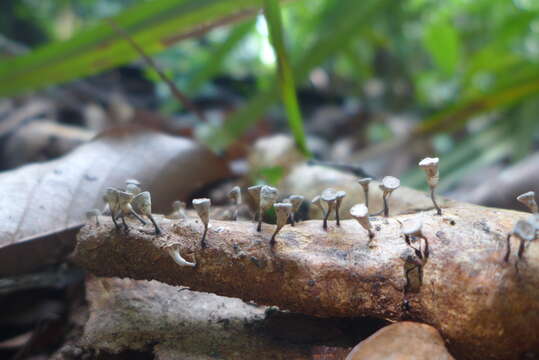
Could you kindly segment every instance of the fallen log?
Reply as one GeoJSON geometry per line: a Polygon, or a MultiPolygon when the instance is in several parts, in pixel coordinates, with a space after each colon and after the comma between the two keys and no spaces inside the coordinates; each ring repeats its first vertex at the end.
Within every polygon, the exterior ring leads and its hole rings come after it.
{"type": "Polygon", "coordinates": [[[210,292],[321,317],[341,317],[372,316],[395,321],[407,319],[430,324],[439,330],[452,353],[459,359],[516,359],[539,351],[539,241],[530,241],[521,260],[516,256],[517,242],[511,246],[513,250],[508,262],[504,261],[507,236],[516,221],[528,217],[526,213],[461,204],[443,210],[442,217],[431,211],[386,218],[371,218],[375,238],[369,243],[368,232],[353,220],[343,220],[338,228],[332,221],[324,232],[320,219],[299,223],[295,227],[285,226],[277,236],[275,246],[270,246],[269,241],[275,225],[263,224],[261,232],[256,232],[256,225],[252,222],[211,220],[206,240],[206,248],[202,249],[200,242],[204,228],[198,219],[172,220],[155,216],[164,234],[156,237],[149,228],[131,228],[128,233],[117,231],[108,219],[101,219],[101,226],[87,225],[80,231],[74,257],[77,263],[97,275],[161,281],[173,285],[189,286],[192,290],[210,292]],[[417,258],[419,241],[407,243],[403,234],[403,225],[419,217],[423,220],[422,233],[429,246],[428,259],[417,258]],[[169,249],[177,249],[186,260],[197,263],[194,267],[177,265],[169,254],[169,249]]]}

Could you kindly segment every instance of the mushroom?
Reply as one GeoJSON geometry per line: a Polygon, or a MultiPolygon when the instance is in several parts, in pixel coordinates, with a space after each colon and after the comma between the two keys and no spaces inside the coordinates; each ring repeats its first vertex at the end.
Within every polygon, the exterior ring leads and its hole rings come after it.
{"type": "Polygon", "coordinates": [[[138,219],[144,226],[146,223],[139,215],[134,212],[132,207],[130,203],[133,198],[133,195],[119,190],[111,187],[110,187],[105,190],[105,193],[102,199],[108,204],[113,222],[117,229],[119,229],[119,226],[116,221],[117,218],[121,218],[125,231],[128,227],[125,221],[125,215],[128,214],[132,215],[138,219]]]}
{"type": "Polygon", "coordinates": [[[529,191],[518,196],[516,199],[520,202],[528,207],[532,213],[536,214],[539,213],[538,206],[535,199],[535,192],[533,191],[529,191]]]}
{"type": "Polygon", "coordinates": [[[260,194],[262,187],[262,185],[255,185],[250,187],[249,188],[248,186],[247,191],[249,194],[253,199],[256,207],[254,219],[256,222],[261,212],[260,209],[260,194]]]}
{"type": "Polygon", "coordinates": [[[283,203],[274,203],[273,205],[276,215],[276,229],[271,238],[270,243],[273,246],[275,243],[275,238],[278,233],[286,224],[292,212],[292,207],[293,207],[291,203],[287,203],[281,202],[283,203]]]}
{"type": "Polygon", "coordinates": [[[337,198],[337,191],[332,188],[327,188],[322,192],[321,196],[321,200],[325,202],[327,206],[327,210],[324,217],[323,223],[323,227],[326,231],[327,229],[327,221],[331,212],[332,212],[333,208],[335,205],[337,198]]]}
{"type": "Polygon", "coordinates": [[[429,257],[429,247],[427,238],[422,234],[422,221],[418,218],[407,220],[404,224],[402,231],[405,237],[406,244],[415,250],[416,254],[420,259],[425,260],[429,257]],[[411,243],[411,237],[415,237],[423,240],[424,244],[423,248],[419,244],[419,249],[416,249],[411,243]]]}
{"type": "Polygon", "coordinates": [[[355,204],[350,210],[350,214],[368,233],[369,239],[369,243],[374,238],[374,234],[372,230],[372,226],[369,219],[368,214],[368,209],[365,204],[355,204]]]}
{"type": "Polygon", "coordinates": [[[383,192],[383,202],[384,206],[383,211],[384,216],[388,218],[389,214],[388,200],[394,190],[396,190],[400,185],[400,181],[398,178],[391,176],[387,176],[382,179],[382,183],[379,186],[380,188],[383,192]]]}
{"type": "Polygon", "coordinates": [[[185,212],[186,204],[185,202],[178,200],[177,200],[172,203],[172,212],[167,215],[166,214],[166,218],[171,219],[184,219],[186,216],[185,212]]]}
{"type": "Polygon", "coordinates": [[[141,193],[140,182],[137,180],[133,179],[129,179],[125,181],[126,187],[126,192],[135,196],[136,195],[140,193],[141,193]]]}
{"type": "Polygon", "coordinates": [[[344,191],[337,191],[336,196],[336,204],[335,208],[336,224],[338,226],[340,226],[340,221],[339,210],[343,199],[346,195],[346,192],[344,191]]]}
{"type": "Polygon", "coordinates": [[[525,248],[525,242],[534,240],[536,238],[537,224],[529,219],[524,220],[518,220],[515,225],[512,231],[508,235],[506,240],[507,242],[507,247],[506,254],[503,261],[507,262],[509,259],[511,249],[510,246],[510,239],[512,235],[516,236],[520,241],[518,253],[518,258],[521,259],[525,248]]]}
{"type": "Polygon", "coordinates": [[[368,209],[369,203],[369,185],[372,180],[372,178],[368,177],[364,177],[366,178],[361,178],[357,180],[358,182],[362,187],[364,192],[365,201],[365,205],[368,209]]]}
{"type": "Polygon", "coordinates": [[[278,190],[273,187],[265,185],[261,187],[260,194],[259,212],[257,230],[259,232],[261,231],[261,227],[263,216],[263,212],[271,208],[276,201],[278,196],[278,190]]]}
{"type": "Polygon", "coordinates": [[[195,267],[197,263],[193,262],[190,262],[184,259],[181,255],[178,249],[169,248],[167,251],[174,261],[176,263],[180,266],[195,267]]]}
{"type": "Polygon", "coordinates": [[[228,194],[229,199],[233,202],[234,208],[233,217],[232,215],[233,220],[237,220],[238,213],[242,200],[241,194],[241,190],[239,186],[234,186],[230,191],[228,194]]]}
{"type": "Polygon", "coordinates": [[[291,222],[291,226],[295,226],[295,216],[304,200],[304,197],[301,195],[292,195],[288,197],[288,200],[292,206],[291,212],[290,215],[291,222]]]}
{"type": "Polygon", "coordinates": [[[324,219],[326,215],[326,211],[323,206],[321,202],[321,196],[319,195],[317,196],[311,200],[311,204],[317,206],[322,212],[324,219]]]}
{"type": "Polygon", "coordinates": [[[425,171],[427,178],[427,182],[430,188],[431,194],[430,193],[431,199],[437,211],[437,215],[442,215],[442,211],[435,199],[435,189],[438,184],[439,180],[439,158],[431,158],[427,157],[420,161],[418,165],[425,171]]]}
{"type": "Polygon", "coordinates": [[[101,211],[98,209],[93,209],[86,212],[86,217],[89,221],[93,219],[95,219],[95,222],[98,227],[100,225],[99,218],[100,214],[101,216],[101,211]]]}
{"type": "Polygon", "coordinates": [[[157,235],[161,234],[161,231],[154,219],[152,215],[151,208],[151,194],[147,191],[145,191],[140,193],[133,198],[131,202],[132,207],[135,212],[150,219],[150,220],[154,226],[155,230],[155,234],[157,235]]]}
{"type": "Polygon", "coordinates": [[[209,220],[209,211],[211,204],[211,200],[207,198],[200,198],[194,199],[192,201],[193,206],[202,222],[204,226],[204,230],[201,242],[202,249],[206,247],[205,241],[208,228],[209,220]]]}

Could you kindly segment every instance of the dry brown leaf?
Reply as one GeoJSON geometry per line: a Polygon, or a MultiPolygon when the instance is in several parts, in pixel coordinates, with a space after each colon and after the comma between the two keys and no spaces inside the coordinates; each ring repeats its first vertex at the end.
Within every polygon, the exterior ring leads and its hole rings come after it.
{"type": "Polygon", "coordinates": [[[28,165],[0,175],[0,187],[2,194],[0,201],[0,275],[30,270],[37,266],[58,261],[72,248],[74,239],[73,234],[85,219],[85,214],[90,208],[103,208],[102,194],[106,186],[123,187],[126,179],[135,178],[152,193],[152,204],[155,211],[167,211],[174,199],[184,199],[196,190],[227,175],[229,169],[222,160],[205,148],[190,140],[166,135],[138,128],[122,128],[109,131],[65,156],[53,161],[28,165]],[[67,232],[68,236],[62,241],[54,240],[55,236],[67,232]]]}

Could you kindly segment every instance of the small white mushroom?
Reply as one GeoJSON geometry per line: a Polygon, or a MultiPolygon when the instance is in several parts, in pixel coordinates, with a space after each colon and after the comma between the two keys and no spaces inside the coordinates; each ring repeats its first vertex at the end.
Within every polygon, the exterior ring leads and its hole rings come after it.
{"type": "Polygon", "coordinates": [[[275,238],[279,231],[285,226],[292,211],[292,203],[274,203],[273,206],[275,210],[276,216],[276,229],[271,238],[270,243],[273,246],[275,242],[275,238]]]}
{"type": "Polygon", "coordinates": [[[239,186],[234,186],[230,191],[228,194],[229,199],[231,200],[234,206],[234,211],[232,216],[233,220],[237,220],[238,213],[239,209],[239,207],[242,203],[241,190],[239,186]]]}
{"type": "Polygon", "coordinates": [[[262,186],[260,193],[260,198],[259,213],[257,231],[260,232],[261,230],[261,226],[263,217],[263,213],[267,210],[271,208],[276,201],[278,197],[278,190],[273,187],[265,185],[266,186],[262,186]]]}
{"type": "Polygon", "coordinates": [[[379,186],[383,193],[383,200],[384,206],[383,213],[385,217],[389,217],[389,213],[388,200],[394,190],[395,191],[400,185],[400,181],[398,178],[391,176],[387,176],[382,179],[382,180],[381,184],[379,186]]]}
{"type": "Polygon", "coordinates": [[[505,263],[509,260],[510,250],[511,252],[510,244],[510,240],[511,236],[517,237],[520,241],[518,253],[518,258],[521,259],[523,255],[525,247],[525,243],[534,240],[536,236],[537,227],[535,222],[528,219],[525,220],[518,220],[515,225],[511,233],[508,234],[507,239],[507,250],[504,259],[505,263]]]}
{"type": "Polygon", "coordinates": [[[126,192],[133,195],[137,195],[137,194],[141,193],[140,182],[134,179],[129,179],[125,181],[126,187],[126,192]]]}
{"type": "Polygon", "coordinates": [[[98,227],[100,225],[99,218],[100,214],[101,216],[101,211],[98,209],[93,209],[86,212],[86,216],[87,220],[92,221],[90,220],[95,219],[95,222],[98,227]]]}
{"type": "Polygon", "coordinates": [[[337,191],[336,196],[335,214],[336,218],[336,225],[339,226],[340,226],[340,216],[339,212],[342,201],[346,195],[346,192],[344,191],[337,191]]]}
{"type": "Polygon", "coordinates": [[[326,211],[323,206],[321,202],[321,196],[319,195],[317,196],[311,200],[311,204],[317,206],[321,211],[324,218],[326,215],[326,211]]]}
{"type": "Polygon", "coordinates": [[[185,202],[178,200],[177,200],[172,203],[172,212],[167,215],[166,214],[166,218],[171,219],[182,219],[186,218],[185,210],[186,206],[185,202]]]}
{"type": "Polygon", "coordinates": [[[427,157],[420,161],[418,165],[425,171],[427,178],[427,182],[430,188],[431,194],[431,199],[437,211],[437,215],[442,215],[442,211],[435,199],[435,189],[438,184],[439,180],[439,158],[431,158],[427,157]]]}
{"type": "Polygon", "coordinates": [[[174,261],[176,263],[180,266],[185,267],[183,266],[191,267],[195,267],[197,263],[193,262],[190,262],[186,260],[182,257],[178,249],[169,248],[167,251],[174,261]]]}
{"type": "Polygon", "coordinates": [[[361,178],[357,180],[358,182],[362,187],[364,192],[365,201],[365,205],[368,209],[369,203],[369,185],[372,180],[372,178],[368,177],[364,177],[366,178],[361,178]]]}
{"type": "Polygon", "coordinates": [[[537,203],[535,199],[535,192],[533,191],[529,191],[518,196],[516,199],[523,204],[529,208],[531,212],[535,214],[539,213],[538,207],[537,203]]]}
{"type": "Polygon", "coordinates": [[[114,188],[109,187],[105,191],[103,199],[108,205],[111,212],[112,221],[118,230],[119,226],[115,220],[120,217],[124,226],[124,229],[129,229],[125,221],[125,215],[131,215],[137,218],[141,223],[145,225],[147,223],[139,216],[134,212],[132,207],[130,203],[133,198],[133,195],[119,190],[114,188]]]}
{"type": "Polygon", "coordinates": [[[157,235],[161,234],[161,231],[154,219],[152,215],[151,208],[151,197],[150,192],[146,191],[142,192],[135,196],[131,202],[134,211],[140,215],[148,217],[154,226],[155,230],[155,234],[157,235]]]}
{"type": "Polygon", "coordinates": [[[416,251],[416,254],[420,259],[425,260],[429,257],[429,247],[427,238],[423,235],[422,230],[422,226],[423,224],[420,218],[413,218],[403,223],[402,231],[405,237],[405,243],[416,251]],[[420,244],[419,250],[412,246],[411,241],[412,237],[418,238],[424,242],[423,248],[420,244]]]}
{"type": "Polygon", "coordinates": [[[374,238],[374,234],[372,230],[372,226],[369,219],[368,214],[368,209],[365,204],[355,204],[350,210],[350,214],[368,233],[369,238],[369,242],[374,238]]]}
{"type": "Polygon", "coordinates": [[[204,225],[204,232],[202,237],[201,244],[202,248],[206,247],[205,241],[209,223],[209,212],[211,204],[211,200],[207,198],[201,198],[197,199],[193,199],[192,204],[198,215],[204,225]]]}
{"type": "Polygon", "coordinates": [[[289,201],[292,206],[291,215],[290,213],[291,225],[295,227],[295,216],[304,200],[304,197],[301,195],[290,195],[287,200],[289,201]]]}
{"type": "Polygon", "coordinates": [[[323,228],[327,230],[327,223],[329,216],[333,209],[335,205],[337,198],[337,191],[332,188],[327,188],[322,192],[321,196],[321,200],[325,202],[327,207],[327,211],[325,214],[323,222],[323,228]]]}
{"type": "Polygon", "coordinates": [[[256,209],[255,210],[255,214],[254,219],[256,222],[261,212],[260,207],[260,194],[262,187],[262,185],[255,185],[247,188],[247,191],[249,195],[253,198],[256,209]]]}

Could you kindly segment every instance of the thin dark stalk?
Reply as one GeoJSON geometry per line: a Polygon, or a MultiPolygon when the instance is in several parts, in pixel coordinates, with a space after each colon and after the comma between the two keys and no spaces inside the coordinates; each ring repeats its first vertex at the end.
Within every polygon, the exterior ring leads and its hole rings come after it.
{"type": "Polygon", "coordinates": [[[258,214],[258,219],[257,232],[261,232],[262,218],[262,213],[261,209],[259,209],[258,214]]]}
{"type": "Polygon", "coordinates": [[[206,248],[206,236],[208,229],[205,225],[203,235],[201,241],[201,246],[202,248],[206,248]]]}
{"type": "Polygon", "coordinates": [[[117,230],[120,230],[120,226],[118,224],[116,220],[116,215],[111,209],[111,214],[112,220],[117,230]]]}
{"type": "Polygon", "coordinates": [[[338,226],[340,226],[340,222],[339,207],[337,207],[335,208],[336,224],[338,226]]]}
{"type": "Polygon", "coordinates": [[[146,221],[139,216],[134,210],[130,210],[130,214],[133,216],[143,224],[141,225],[146,225],[146,221]]]}
{"type": "Polygon", "coordinates": [[[389,215],[389,210],[388,206],[387,197],[386,195],[383,195],[383,204],[384,206],[383,211],[384,217],[388,217],[389,215]]]}
{"type": "Polygon", "coordinates": [[[152,215],[153,214],[148,214],[148,216],[154,226],[155,230],[155,234],[157,235],[161,234],[161,231],[159,227],[155,221],[152,215]]]}
{"type": "Polygon", "coordinates": [[[435,196],[434,187],[431,187],[431,198],[434,205],[437,211],[437,215],[442,215],[442,211],[438,204],[437,203],[435,199],[435,196]]]}
{"type": "Polygon", "coordinates": [[[506,237],[507,247],[506,253],[504,257],[504,262],[508,262],[510,254],[511,249],[510,242],[511,234],[508,234],[507,239],[506,237]]]}

